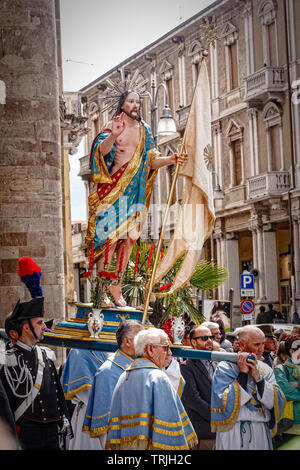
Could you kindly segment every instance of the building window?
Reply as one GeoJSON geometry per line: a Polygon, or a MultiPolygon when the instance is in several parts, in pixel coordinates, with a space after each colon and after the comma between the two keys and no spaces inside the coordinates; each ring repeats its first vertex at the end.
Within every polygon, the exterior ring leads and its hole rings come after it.
{"type": "Polygon", "coordinates": [[[234,24],[228,21],[222,31],[221,36],[224,40],[225,52],[226,68],[227,90],[228,92],[235,89],[239,86],[238,61],[238,30],[234,24]]]}
{"type": "Polygon", "coordinates": [[[266,127],[267,143],[268,171],[284,171],[283,139],[282,118],[282,111],[280,106],[270,101],[263,110],[262,115],[266,127]]]}
{"type": "Polygon", "coordinates": [[[93,127],[93,140],[99,133],[99,117],[97,117],[92,121],[93,127]]]}
{"type": "Polygon", "coordinates": [[[258,15],[261,19],[263,38],[263,48],[264,66],[278,67],[278,49],[277,26],[277,2],[274,0],[262,0],[259,6],[258,15]]]}
{"type": "Polygon", "coordinates": [[[191,44],[188,50],[188,56],[191,57],[192,69],[193,88],[194,90],[195,84],[196,85],[203,57],[203,51],[204,49],[200,41],[200,40],[195,39],[191,44]]]}
{"type": "Polygon", "coordinates": [[[234,89],[238,87],[238,67],[237,46],[237,42],[236,42],[228,46],[229,52],[229,56],[230,76],[230,89],[234,89]]]}
{"type": "Polygon", "coordinates": [[[159,71],[163,81],[165,82],[168,91],[169,99],[169,106],[173,114],[174,114],[174,100],[173,79],[173,67],[166,59],[162,64],[159,71]]]}
{"type": "Polygon", "coordinates": [[[279,125],[275,125],[275,126],[270,127],[270,132],[271,154],[271,171],[280,171],[281,167],[281,162],[280,141],[280,129],[279,125]]]}
{"type": "Polygon", "coordinates": [[[269,66],[273,66],[273,67],[277,66],[276,42],[276,32],[275,27],[276,29],[275,21],[274,21],[268,25],[267,26],[267,34],[268,48],[268,52],[269,66]]]}
{"type": "Polygon", "coordinates": [[[228,124],[225,134],[229,141],[229,154],[230,176],[230,182],[229,187],[235,187],[233,186],[243,185],[245,182],[244,157],[244,143],[243,138],[244,126],[239,120],[235,119],[231,119],[228,124]]]}
{"type": "Polygon", "coordinates": [[[172,114],[174,114],[174,108],[173,91],[173,80],[171,76],[170,78],[165,81],[167,87],[169,98],[169,106],[171,110],[172,114]]]}
{"type": "Polygon", "coordinates": [[[232,142],[233,164],[233,168],[234,178],[233,185],[237,186],[241,184],[242,182],[242,170],[241,149],[241,140],[237,140],[232,142]]]}

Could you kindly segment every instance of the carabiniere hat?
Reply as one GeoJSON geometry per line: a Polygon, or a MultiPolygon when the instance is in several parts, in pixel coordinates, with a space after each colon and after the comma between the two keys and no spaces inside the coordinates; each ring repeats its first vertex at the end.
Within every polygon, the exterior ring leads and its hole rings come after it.
{"type": "MultiPolygon", "coordinates": [[[[32,299],[27,302],[20,302],[20,298],[11,313],[7,318],[8,323],[17,323],[24,320],[28,320],[32,318],[40,317],[44,317],[44,298],[42,288],[40,284],[41,273],[41,269],[30,257],[24,257],[18,260],[18,274],[22,282],[25,284],[31,295],[32,299]]],[[[51,328],[53,320],[47,322],[51,328]]]]}
{"type": "Polygon", "coordinates": [[[12,321],[17,322],[30,319],[30,318],[43,317],[44,315],[44,297],[39,297],[29,300],[31,301],[21,303],[19,299],[15,307],[9,318],[12,321]]]}

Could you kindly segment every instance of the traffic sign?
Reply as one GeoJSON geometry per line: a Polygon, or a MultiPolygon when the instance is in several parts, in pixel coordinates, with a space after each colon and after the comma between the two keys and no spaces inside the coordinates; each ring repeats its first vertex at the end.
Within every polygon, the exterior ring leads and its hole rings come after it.
{"type": "Polygon", "coordinates": [[[254,302],[250,299],[244,299],[241,303],[240,305],[240,309],[242,314],[249,314],[253,312],[255,308],[255,306],[254,302]]]}
{"type": "Polygon", "coordinates": [[[255,293],[254,288],[254,275],[249,273],[245,274],[241,274],[240,276],[241,292],[241,297],[254,297],[255,293]]]}

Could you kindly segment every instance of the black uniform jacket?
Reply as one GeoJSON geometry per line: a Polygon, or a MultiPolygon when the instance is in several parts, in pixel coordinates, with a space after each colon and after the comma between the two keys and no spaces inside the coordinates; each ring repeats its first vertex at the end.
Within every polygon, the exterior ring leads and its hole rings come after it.
{"type": "MultiPolygon", "coordinates": [[[[39,392],[32,403],[18,420],[16,424],[20,425],[24,422],[28,423],[33,421],[43,423],[60,421],[63,415],[68,416],[68,412],[64,396],[55,365],[52,360],[47,357],[46,351],[42,349],[43,361],[45,365],[43,369],[43,378],[39,392]]],[[[24,374],[24,367],[28,368],[32,377],[34,383],[36,379],[38,367],[38,361],[36,348],[28,350],[16,344],[12,350],[18,361],[18,365],[13,367],[8,368],[11,377],[15,385],[20,377],[20,382],[14,393],[11,388],[7,380],[7,374],[5,374],[3,367],[0,373],[2,383],[5,389],[13,414],[25,399],[15,395],[25,395],[28,384],[28,380],[23,380],[24,374]]]]}
{"type": "Polygon", "coordinates": [[[196,432],[198,439],[214,439],[216,434],[211,432],[210,423],[211,393],[211,379],[205,366],[201,360],[191,359],[187,359],[186,362],[180,365],[181,373],[185,380],[185,385],[181,400],[192,423],[196,432]]]}

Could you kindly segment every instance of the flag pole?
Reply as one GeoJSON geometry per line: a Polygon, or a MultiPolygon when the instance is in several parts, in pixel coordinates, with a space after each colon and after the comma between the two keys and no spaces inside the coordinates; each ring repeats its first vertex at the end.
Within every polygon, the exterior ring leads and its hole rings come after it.
{"type": "MultiPolygon", "coordinates": [[[[171,205],[172,198],[178,176],[179,170],[179,166],[177,162],[174,175],[166,208],[159,238],[151,276],[146,290],[146,295],[143,312],[142,323],[145,324],[147,314],[150,301],[150,297],[152,292],[153,285],[161,248],[163,236],[167,220],[169,209],[171,205]]],[[[180,149],[180,153],[183,153],[185,146],[186,137],[187,125],[186,125],[180,149]]],[[[199,76],[198,78],[194,90],[188,117],[187,122],[188,123],[192,106],[194,99],[198,83],[199,76]]],[[[205,57],[208,55],[205,53],[205,57]]]]}
{"type": "MultiPolygon", "coordinates": [[[[176,182],[178,177],[179,169],[179,165],[177,162],[174,175],[172,182],[169,195],[166,209],[161,229],[158,243],[155,256],[153,267],[148,285],[146,291],[146,297],[144,305],[143,315],[142,319],[142,323],[145,324],[147,314],[154,281],[156,271],[160,253],[161,249],[163,236],[167,220],[169,209],[171,205],[172,198],[175,188],[176,182]]],[[[185,130],[179,153],[183,153],[185,146],[186,128],[185,130]]]]}

